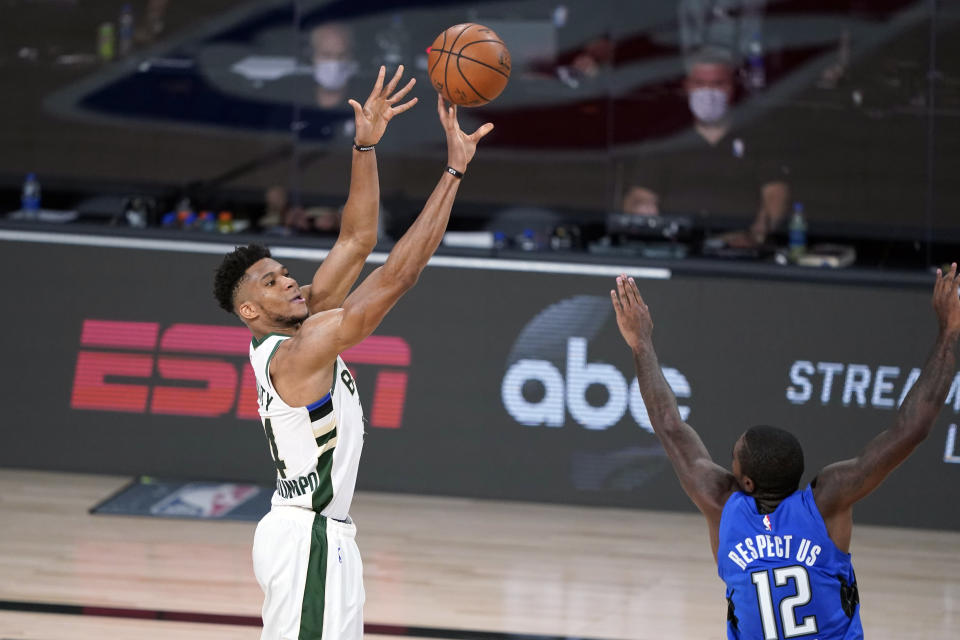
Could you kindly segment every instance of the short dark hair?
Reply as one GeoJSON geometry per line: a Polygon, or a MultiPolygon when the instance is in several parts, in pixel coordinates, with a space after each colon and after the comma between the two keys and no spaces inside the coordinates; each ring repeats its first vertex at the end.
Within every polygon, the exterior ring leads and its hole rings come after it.
{"type": "Polygon", "coordinates": [[[803,452],[799,441],[791,432],[771,426],[761,425],[750,428],[744,435],[739,458],[742,473],[752,479],[757,490],[785,497],[797,490],[804,470],[803,452]]]}
{"type": "Polygon", "coordinates": [[[267,247],[257,244],[250,244],[246,246],[238,246],[231,252],[225,255],[216,272],[214,282],[214,294],[221,308],[230,313],[234,313],[235,296],[248,268],[263,258],[271,257],[270,251],[267,247]]]}

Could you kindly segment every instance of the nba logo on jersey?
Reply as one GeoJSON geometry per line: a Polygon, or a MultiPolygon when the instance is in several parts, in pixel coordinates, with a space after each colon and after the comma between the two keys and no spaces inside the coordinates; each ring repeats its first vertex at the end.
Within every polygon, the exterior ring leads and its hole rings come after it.
{"type": "Polygon", "coordinates": [[[768,515],[764,515],[763,519],[763,523],[766,530],[768,531],[772,531],[772,525],[768,515]]]}

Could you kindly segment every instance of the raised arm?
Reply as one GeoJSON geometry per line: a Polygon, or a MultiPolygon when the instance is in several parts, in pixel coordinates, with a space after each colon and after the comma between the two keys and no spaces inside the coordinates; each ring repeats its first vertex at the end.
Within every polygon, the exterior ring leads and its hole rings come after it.
{"type": "Polygon", "coordinates": [[[946,275],[938,269],[932,303],[939,322],[939,333],[933,349],[919,377],[899,408],[893,425],[870,441],[858,457],[838,462],[825,467],[814,481],[814,496],[832,539],[843,550],[848,550],[852,528],[852,508],[854,503],[870,494],[896,467],[900,465],[929,434],[944,403],[956,371],[956,347],[960,330],[960,298],[958,294],[960,275],[955,262],[946,275]]]}
{"type": "MultiPolygon", "coordinates": [[[[385,264],[374,271],[345,300],[342,307],[313,315],[306,319],[294,338],[283,344],[272,361],[271,368],[279,393],[289,403],[306,404],[316,399],[316,391],[330,385],[332,365],[337,355],[370,335],[401,296],[413,286],[442,239],[459,185],[460,179],[446,170],[415,221],[393,248],[385,264]],[[283,380],[277,379],[277,371],[282,371],[283,380]]],[[[438,97],[438,112],[446,134],[448,149],[448,166],[462,174],[475,153],[477,142],[494,128],[492,124],[486,123],[471,135],[467,135],[459,128],[455,107],[447,109],[438,97]]]]}
{"type": "Polygon", "coordinates": [[[695,430],[681,418],[674,395],[663,375],[652,342],[653,321],[634,280],[622,275],[617,278],[617,289],[610,292],[620,331],[632,352],[641,394],[654,429],[685,491],[710,523],[711,539],[715,552],[720,518],[725,500],[738,488],[734,476],[728,471],[715,463],[695,430]]]}
{"type": "MultiPolygon", "coordinates": [[[[376,245],[380,197],[376,150],[360,151],[355,148],[352,153],[351,181],[348,198],[343,209],[340,232],[336,243],[315,274],[309,287],[302,287],[311,314],[340,306],[359,275],[367,258],[376,245]]],[[[401,104],[397,104],[413,87],[415,80],[411,79],[403,88],[394,93],[404,70],[401,64],[388,84],[384,88],[385,68],[381,66],[375,86],[363,106],[353,99],[348,101],[355,113],[355,144],[360,147],[374,147],[382,137],[388,124],[393,117],[409,109],[417,103],[416,98],[401,104]]]]}
{"type": "MultiPolygon", "coordinates": [[[[384,265],[372,272],[344,302],[342,318],[337,336],[342,349],[359,342],[372,333],[386,314],[405,292],[412,288],[441,241],[448,222],[453,202],[460,184],[460,178],[446,170],[415,221],[394,247],[384,265]]],[[[438,114],[445,133],[448,150],[448,167],[463,175],[473,157],[479,140],[493,129],[491,122],[484,124],[472,134],[466,135],[459,126],[456,107],[447,107],[438,95],[438,114]]]]}

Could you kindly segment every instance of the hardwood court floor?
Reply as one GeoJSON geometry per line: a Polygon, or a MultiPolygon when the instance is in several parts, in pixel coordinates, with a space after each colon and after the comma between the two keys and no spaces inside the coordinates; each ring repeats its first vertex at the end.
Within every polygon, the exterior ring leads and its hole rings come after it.
{"type": "MultiPolygon", "coordinates": [[[[722,586],[709,555],[705,527],[697,515],[362,493],[356,496],[353,513],[359,527],[358,542],[364,557],[368,623],[461,630],[618,640],[668,638],[722,638],[725,609],[722,586]]],[[[254,524],[90,515],[87,509],[128,482],[127,478],[0,469],[0,600],[249,616],[258,616],[261,594],[252,574],[250,553],[254,524]]],[[[956,638],[960,627],[960,533],[859,526],[855,531],[853,554],[861,589],[864,625],[869,639],[956,638]]],[[[246,640],[260,637],[255,627],[8,611],[0,611],[0,638],[15,640],[80,640],[108,638],[246,640]]],[[[379,640],[397,637],[368,635],[379,640]]]]}

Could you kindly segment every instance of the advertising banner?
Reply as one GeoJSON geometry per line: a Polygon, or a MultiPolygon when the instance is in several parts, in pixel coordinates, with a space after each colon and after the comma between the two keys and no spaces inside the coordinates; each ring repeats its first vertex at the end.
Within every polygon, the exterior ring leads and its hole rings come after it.
{"type": "MultiPolygon", "coordinates": [[[[660,509],[692,510],[653,432],[635,381],[630,354],[617,330],[609,298],[612,276],[473,268],[430,266],[370,339],[342,355],[356,377],[368,421],[359,481],[360,489],[660,509]]],[[[272,483],[274,467],[256,412],[255,386],[247,358],[250,334],[237,319],[218,309],[212,295],[212,276],[220,258],[218,254],[3,242],[5,272],[18,285],[3,317],[5,429],[0,465],[16,467],[272,483]]],[[[828,462],[855,456],[869,439],[894,423],[897,407],[915,381],[937,333],[928,289],[676,276],[637,281],[655,319],[654,339],[664,372],[686,420],[697,429],[717,463],[729,465],[735,438],[753,424],[772,424],[796,432],[806,452],[806,483],[828,462]]],[[[960,499],[960,375],[930,438],[857,511],[857,521],[960,530],[960,513],[950,507],[960,499]]],[[[317,263],[281,258],[301,284],[309,281],[317,263]]]]}

